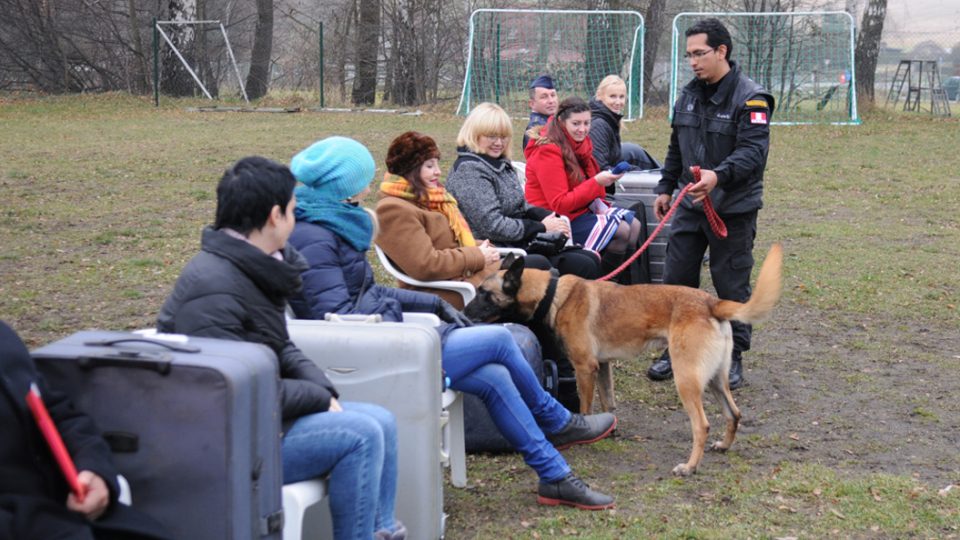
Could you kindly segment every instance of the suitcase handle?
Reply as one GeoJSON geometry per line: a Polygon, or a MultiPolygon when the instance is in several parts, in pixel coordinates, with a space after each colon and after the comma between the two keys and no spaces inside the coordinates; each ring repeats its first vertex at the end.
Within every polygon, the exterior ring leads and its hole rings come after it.
{"type": "Polygon", "coordinates": [[[362,315],[363,314],[349,315],[343,315],[329,312],[325,314],[324,320],[330,322],[337,322],[335,323],[345,322],[379,323],[383,321],[382,315],[378,314],[362,315]]]}
{"type": "Polygon", "coordinates": [[[146,353],[151,356],[145,356],[141,353],[136,351],[122,351],[114,355],[102,356],[98,357],[88,356],[81,356],[76,360],[81,370],[87,370],[99,367],[114,367],[135,368],[153,370],[162,375],[167,375],[171,370],[172,362],[169,356],[146,353]]]}
{"type": "Polygon", "coordinates": [[[119,338],[87,341],[83,344],[87,346],[112,346],[119,343],[134,342],[141,342],[161,346],[175,352],[190,353],[198,353],[202,350],[198,346],[172,343],[171,342],[141,337],[123,337],[119,338]]]}

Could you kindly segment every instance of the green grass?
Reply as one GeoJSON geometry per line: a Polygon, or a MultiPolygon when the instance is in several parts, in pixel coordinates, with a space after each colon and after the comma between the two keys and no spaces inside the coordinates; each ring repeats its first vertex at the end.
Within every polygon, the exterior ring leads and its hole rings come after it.
{"type": "MultiPolygon", "coordinates": [[[[150,326],[185,261],[197,251],[200,229],[214,218],[214,188],[221,172],[239,157],[258,154],[283,162],[315,140],[333,134],[353,136],[368,146],[381,168],[389,140],[408,128],[428,133],[441,142],[443,168],[449,168],[461,119],[442,111],[417,116],[308,112],[296,114],[189,113],[184,108],[202,102],[166,100],[158,110],[147,100],[118,94],[75,97],[0,97],[0,246],[0,317],[12,323],[32,347],[84,328],[126,329],[150,326]]],[[[854,390],[822,405],[805,403],[801,408],[825,407],[814,419],[842,433],[865,423],[863,407],[879,395],[893,412],[884,418],[902,418],[927,430],[956,430],[955,395],[925,394],[922,380],[901,393],[888,382],[902,365],[935,366],[956,380],[956,340],[928,343],[926,336],[955,336],[960,325],[960,121],[878,111],[866,112],[863,126],[774,126],[757,241],[758,261],[775,240],[785,244],[784,313],[805,314],[802,324],[776,318],[780,351],[799,355],[804,344],[837,339],[816,360],[836,373],[829,379],[815,379],[806,367],[762,348],[751,352],[757,369],[786,369],[800,386],[826,391],[838,384],[854,390]]],[[[747,391],[744,406],[755,422],[781,422],[773,429],[742,432],[734,450],[721,458],[710,455],[696,477],[677,481],[668,472],[689,448],[686,419],[672,386],[643,382],[646,360],[617,362],[617,401],[658,420],[617,439],[565,453],[577,472],[618,496],[618,511],[587,513],[538,508],[533,501],[534,475],[517,456],[470,457],[471,490],[446,490],[451,536],[526,538],[769,538],[796,537],[947,538],[960,536],[960,489],[938,496],[938,488],[912,476],[884,474],[859,460],[866,453],[894,452],[886,442],[866,440],[842,444],[839,458],[824,450],[800,451],[812,435],[791,424],[793,411],[780,411],[769,387],[760,396],[747,391]],[[675,429],[677,436],[654,438],[661,430],[675,429]]],[[[662,157],[670,133],[662,108],[626,126],[624,136],[662,157]]],[[[929,472],[957,485],[960,477],[929,472]]],[[[956,455],[956,447],[943,449],[947,461],[956,455]]],[[[518,136],[512,151],[520,159],[518,136]]],[[[378,281],[390,282],[378,267],[378,281]]]]}

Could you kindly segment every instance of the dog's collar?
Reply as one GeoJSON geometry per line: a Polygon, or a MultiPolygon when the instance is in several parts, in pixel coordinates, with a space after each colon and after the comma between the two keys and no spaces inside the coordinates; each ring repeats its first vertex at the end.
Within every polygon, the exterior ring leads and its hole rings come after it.
{"type": "Polygon", "coordinates": [[[554,299],[558,282],[558,273],[556,269],[551,269],[551,276],[544,296],[541,300],[531,320],[534,321],[541,321],[545,319],[554,299]]]}

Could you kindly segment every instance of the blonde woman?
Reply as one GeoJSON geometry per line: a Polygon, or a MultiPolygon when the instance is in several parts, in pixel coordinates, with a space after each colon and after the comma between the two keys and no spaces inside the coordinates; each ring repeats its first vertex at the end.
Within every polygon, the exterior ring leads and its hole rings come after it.
{"type": "MultiPolygon", "coordinates": [[[[457,158],[446,181],[446,188],[459,203],[460,209],[477,238],[489,240],[499,246],[526,248],[541,233],[555,232],[570,236],[569,222],[550,210],[529,204],[524,197],[524,191],[510,158],[513,129],[509,116],[501,107],[492,103],[481,103],[468,115],[457,137],[457,158]]],[[[561,274],[572,274],[589,279],[599,277],[599,259],[593,252],[575,248],[547,255],[548,265],[557,268],[561,274]]],[[[528,255],[528,267],[534,258],[528,255]]]]}
{"type": "MultiPolygon", "coordinates": [[[[659,168],[660,164],[639,145],[621,142],[621,124],[627,96],[627,85],[618,75],[608,75],[599,83],[594,97],[590,100],[591,118],[590,137],[593,144],[593,154],[601,170],[612,168],[621,161],[627,161],[633,168],[642,170],[659,168]]],[[[614,185],[607,186],[607,194],[614,194],[614,185]]]]}

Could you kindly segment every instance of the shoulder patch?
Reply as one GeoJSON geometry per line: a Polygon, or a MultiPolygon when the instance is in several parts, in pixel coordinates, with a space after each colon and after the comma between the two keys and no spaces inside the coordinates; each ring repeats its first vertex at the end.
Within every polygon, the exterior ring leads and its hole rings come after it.
{"type": "Polygon", "coordinates": [[[768,108],[769,106],[767,101],[763,99],[750,99],[745,102],[746,107],[759,107],[768,108]]]}

